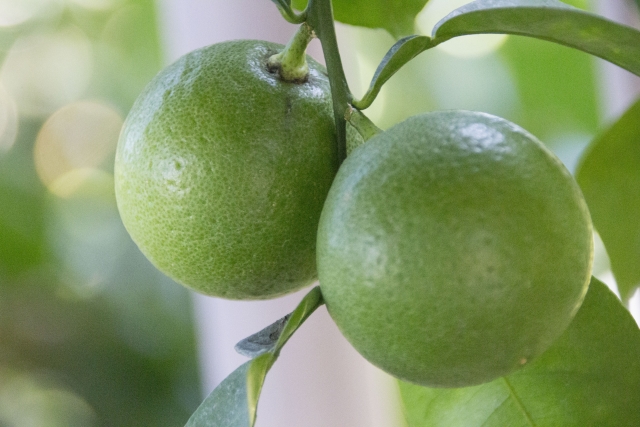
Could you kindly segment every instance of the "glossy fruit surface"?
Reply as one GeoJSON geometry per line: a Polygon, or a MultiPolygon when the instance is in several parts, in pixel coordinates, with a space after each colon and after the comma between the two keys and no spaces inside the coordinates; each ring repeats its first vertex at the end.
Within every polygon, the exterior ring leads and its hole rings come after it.
{"type": "Polygon", "coordinates": [[[378,135],[354,151],[341,166],[323,209],[318,234],[318,271],[323,295],[332,318],[352,345],[369,361],[400,379],[432,387],[460,387],[482,383],[510,373],[545,351],[569,324],[580,305],[588,287],[592,261],[592,226],[586,205],[576,183],[558,159],[530,134],[502,119],[482,113],[447,111],[415,116],[378,135]]]}
{"type": "Polygon", "coordinates": [[[312,282],[316,278],[315,245],[318,220],[325,198],[337,169],[335,134],[329,84],[323,67],[308,57],[310,72],[306,83],[283,82],[277,74],[266,69],[268,57],[282,50],[283,46],[265,42],[244,40],[222,43],[191,52],[163,71],[151,82],[136,102],[126,121],[117,150],[115,172],[117,201],[123,222],[135,242],[156,267],[177,281],[201,293],[233,299],[252,299],[273,297],[298,289],[312,282]]]}

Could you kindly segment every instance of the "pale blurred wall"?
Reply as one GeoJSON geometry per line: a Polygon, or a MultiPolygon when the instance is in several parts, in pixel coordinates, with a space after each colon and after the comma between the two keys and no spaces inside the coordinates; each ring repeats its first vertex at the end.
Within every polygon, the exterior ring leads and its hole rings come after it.
{"type": "MultiPolygon", "coordinates": [[[[259,407],[257,426],[262,427],[393,427],[400,424],[397,412],[394,382],[362,359],[342,337],[322,306],[305,324],[284,348],[280,358],[267,377],[259,407]]],[[[196,48],[230,39],[261,39],[285,44],[297,28],[285,22],[272,2],[265,0],[159,0],[161,23],[167,63],[196,48]]],[[[292,311],[309,289],[280,299],[261,302],[233,302],[194,294],[204,389],[207,394],[232,371],[247,359],[235,353],[233,349],[235,343],[292,311]]],[[[311,55],[321,60],[321,51],[318,41],[314,41],[310,50],[311,55]]],[[[346,64],[350,63],[349,46],[341,46],[346,64]]]]}
{"type": "MultiPolygon", "coordinates": [[[[640,94],[640,78],[627,71],[608,62],[604,61],[599,61],[602,81],[602,113],[604,118],[608,121],[613,120],[621,115],[637,99],[640,94]]],[[[595,10],[602,15],[614,21],[621,22],[634,27],[640,29],[640,17],[639,17],[632,0],[595,0],[596,4],[595,10]]]]}

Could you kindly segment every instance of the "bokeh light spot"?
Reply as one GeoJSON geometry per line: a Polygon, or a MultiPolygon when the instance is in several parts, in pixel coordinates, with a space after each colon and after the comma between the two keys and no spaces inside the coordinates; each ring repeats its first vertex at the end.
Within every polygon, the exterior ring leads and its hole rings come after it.
{"type": "Polygon", "coordinates": [[[517,87],[508,67],[500,56],[494,55],[472,58],[463,58],[452,56],[440,51],[431,52],[428,79],[424,80],[439,109],[462,109],[476,111],[483,111],[503,117],[511,118],[519,106],[519,101],[517,87]]]}
{"type": "Polygon", "coordinates": [[[122,116],[113,108],[101,103],[89,101],[83,101],[71,104],[60,109],[49,118],[42,127],[37,137],[34,152],[34,159],[38,175],[43,183],[54,193],[62,197],[66,197],[70,190],[69,183],[52,185],[61,177],[71,171],[77,169],[96,168],[111,160],[116,147],[119,134],[123,121],[122,116]]]}
{"type": "Polygon", "coordinates": [[[51,0],[0,0],[0,27],[13,27],[24,23],[32,19],[41,12],[43,8],[53,1],[51,0]]]}
{"type": "Polygon", "coordinates": [[[53,181],[49,186],[49,190],[54,194],[59,197],[67,199],[74,197],[83,197],[90,196],[95,193],[95,195],[113,194],[113,176],[107,172],[98,169],[90,168],[80,168],[78,169],[73,169],[63,174],[53,181]],[[105,189],[108,185],[108,191],[105,189]]]}
{"type": "Polygon", "coordinates": [[[30,116],[43,116],[49,114],[64,105],[81,97],[89,84],[92,70],[92,43],[82,31],[74,27],[69,28],[53,33],[32,34],[18,39],[13,45],[6,56],[0,75],[8,91],[14,97],[20,113],[30,116]]]}
{"type": "MultiPolygon", "coordinates": [[[[436,48],[454,56],[467,58],[483,56],[494,52],[502,46],[508,37],[507,35],[493,34],[481,35],[464,36],[455,38],[439,45],[436,48]]],[[[416,24],[421,33],[431,36],[433,28],[440,20],[454,10],[472,1],[473,0],[430,0],[417,17],[416,24]]]]}
{"type": "Polygon", "coordinates": [[[18,373],[0,367],[0,425],[9,426],[88,427],[96,425],[96,414],[89,404],[79,396],[67,390],[57,387],[50,383],[54,381],[42,381],[31,375],[18,373]]]}
{"type": "Polygon", "coordinates": [[[52,214],[52,219],[49,230],[50,242],[65,269],[66,281],[60,291],[80,299],[92,298],[105,290],[108,284],[113,283],[113,277],[118,274],[122,255],[130,241],[123,227],[116,207],[113,174],[102,170],[90,168],[73,169],[59,178],[50,187],[51,192],[58,197],[52,197],[49,204],[52,214]]]}

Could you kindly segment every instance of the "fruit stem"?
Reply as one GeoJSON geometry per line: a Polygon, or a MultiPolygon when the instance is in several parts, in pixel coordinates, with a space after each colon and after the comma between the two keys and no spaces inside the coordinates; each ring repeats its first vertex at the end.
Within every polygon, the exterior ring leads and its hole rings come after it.
{"type": "Polygon", "coordinates": [[[281,79],[288,82],[297,83],[305,82],[309,74],[309,69],[306,57],[306,48],[313,38],[314,34],[311,26],[304,22],[298,29],[298,30],[286,46],[283,51],[270,57],[267,64],[270,71],[278,71],[281,79]]]}
{"type": "Polygon", "coordinates": [[[335,30],[331,0],[309,0],[306,11],[307,21],[321,42],[330,83],[333,103],[334,116],[336,125],[338,157],[338,164],[342,163],[346,157],[346,123],[344,115],[352,99],[340,57],[335,30]]]}
{"type": "Polygon", "coordinates": [[[345,111],[345,119],[355,128],[365,141],[366,141],[383,131],[375,125],[367,116],[358,109],[354,108],[351,106],[345,111]]]}

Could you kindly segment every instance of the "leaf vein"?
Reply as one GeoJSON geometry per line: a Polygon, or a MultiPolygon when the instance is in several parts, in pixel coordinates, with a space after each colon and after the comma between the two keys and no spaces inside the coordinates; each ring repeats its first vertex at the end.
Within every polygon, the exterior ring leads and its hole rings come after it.
{"type": "Polygon", "coordinates": [[[520,399],[517,395],[513,387],[506,377],[501,377],[510,394],[513,399],[521,412],[524,416],[528,423],[532,427],[537,427],[533,419],[526,409],[524,405],[520,399]]]}

